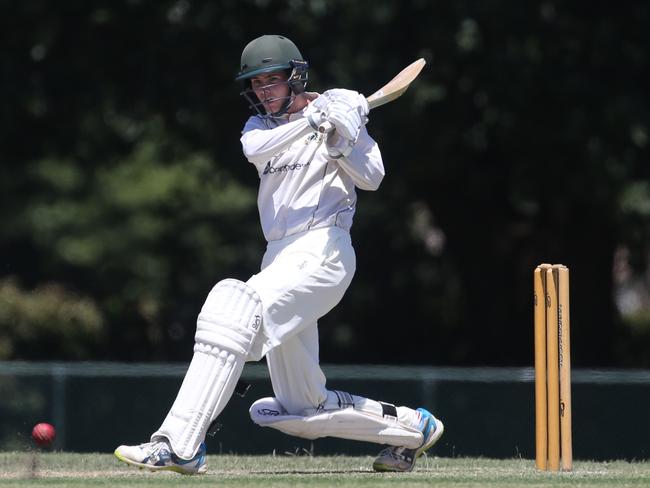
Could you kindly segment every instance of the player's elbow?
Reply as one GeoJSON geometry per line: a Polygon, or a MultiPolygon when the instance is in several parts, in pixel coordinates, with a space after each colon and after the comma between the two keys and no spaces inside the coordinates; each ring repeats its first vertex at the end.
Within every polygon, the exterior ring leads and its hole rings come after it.
{"type": "Polygon", "coordinates": [[[356,182],[356,186],[360,189],[366,191],[376,191],[379,187],[384,177],[384,172],[382,170],[368,174],[360,181],[356,182]]]}
{"type": "Polygon", "coordinates": [[[251,143],[251,141],[244,135],[241,139],[243,153],[247,160],[254,164],[260,164],[264,162],[268,159],[265,154],[263,154],[260,148],[251,143]]]}
{"type": "Polygon", "coordinates": [[[244,134],[240,140],[242,147],[243,153],[245,157],[249,159],[254,156],[257,151],[257,149],[254,144],[252,144],[251,138],[248,134],[244,134]]]}

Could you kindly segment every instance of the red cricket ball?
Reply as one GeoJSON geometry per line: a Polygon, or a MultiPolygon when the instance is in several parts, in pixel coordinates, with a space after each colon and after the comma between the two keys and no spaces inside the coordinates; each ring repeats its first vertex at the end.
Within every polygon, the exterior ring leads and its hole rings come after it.
{"type": "Polygon", "coordinates": [[[46,447],[50,445],[54,440],[56,436],[56,432],[54,427],[48,423],[38,423],[33,427],[32,432],[32,438],[36,445],[42,447],[46,447]]]}

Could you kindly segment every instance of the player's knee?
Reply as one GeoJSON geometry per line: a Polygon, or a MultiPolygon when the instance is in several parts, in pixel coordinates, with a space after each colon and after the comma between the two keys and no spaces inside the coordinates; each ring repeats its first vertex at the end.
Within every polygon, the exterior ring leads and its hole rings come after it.
{"type": "Polygon", "coordinates": [[[266,426],[284,417],[288,414],[278,399],[273,397],[267,397],[259,399],[253,403],[249,409],[249,414],[253,422],[262,426],[266,426]]]}
{"type": "Polygon", "coordinates": [[[216,284],[210,292],[198,317],[195,339],[197,344],[205,344],[237,353],[247,355],[262,324],[262,306],[260,298],[254,290],[244,282],[234,279],[225,279],[216,284]]]}

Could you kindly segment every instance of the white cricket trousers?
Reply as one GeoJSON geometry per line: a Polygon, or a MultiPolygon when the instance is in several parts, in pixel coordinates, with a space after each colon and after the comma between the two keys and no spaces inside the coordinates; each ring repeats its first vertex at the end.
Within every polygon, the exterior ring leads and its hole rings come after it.
{"type": "Polygon", "coordinates": [[[348,230],[335,227],[328,227],[308,231],[277,241],[269,242],[263,259],[260,273],[253,276],[247,282],[260,296],[263,308],[263,326],[248,360],[258,360],[265,354],[275,396],[290,414],[300,414],[306,409],[313,409],[327,399],[326,379],[319,365],[319,350],[317,321],[339,303],[350,283],[355,272],[356,260],[348,230]]]}

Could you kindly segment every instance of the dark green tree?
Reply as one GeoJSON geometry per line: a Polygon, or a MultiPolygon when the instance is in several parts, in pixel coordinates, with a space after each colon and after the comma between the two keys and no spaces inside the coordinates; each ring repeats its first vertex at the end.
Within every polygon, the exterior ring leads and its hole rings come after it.
{"type": "Polygon", "coordinates": [[[321,322],[322,361],[516,365],[532,363],[532,268],[543,261],[562,262],[571,268],[574,359],[577,365],[648,365],[646,350],[650,342],[648,283],[650,172],[648,163],[650,7],[645,2],[577,4],[548,1],[516,4],[500,0],[444,2],[346,2],[341,0],[153,1],[149,0],[45,2],[3,2],[0,125],[0,303],[18,303],[0,313],[0,355],[27,359],[45,349],[52,358],[185,359],[189,356],[196,314],[212,284],[225,277],[245,279],[257,270],[264,246],[255,206],[257,175],[241,154],[238,136],[248,113],[233,79],[244,44],[263,33],[283,33],[295,40],[311,63],[310,89],[346,87],[370,94],[417,57],[426,57],[428,66],[402,99],[370,113],[369,131],[381,144],[388,175],[378,193],[361,193],[353,235],[358,253],[358,273],[344,301],[321,322]],[[71,349],[62,346],[77,321],[83,321],[71,349]],[[26,339],[17,332],[27,323],[42,331],[26,339]],[[638,304],[626,310],[623,297],[635,290],[638,304]],[[52,296],[76,311],[63,313],[52,296]],[[44,349],[43,342],[61,345],[44,349]]]}

